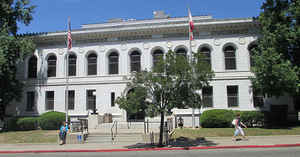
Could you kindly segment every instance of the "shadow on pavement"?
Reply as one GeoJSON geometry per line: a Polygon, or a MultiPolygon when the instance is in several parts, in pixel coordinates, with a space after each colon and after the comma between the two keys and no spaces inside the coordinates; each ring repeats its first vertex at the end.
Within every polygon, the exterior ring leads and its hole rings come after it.
{"type": "MultiPolygon", "coordinates": [[[[172,139],[169,144],[164,146],[173,147],[185,147],[202,146],[215,146],[218,144],[212,141],[209,141],[202,137],[200,138],[195,139],[191,139],[184,137],[178,137],[180,138],[172,139]]],[[[140,148],[152,148],[159,147],[155,144],[153,145],[145,143],[137,143],[137,144],[126,146],[124,147],[129,149],[140,148]]]]}

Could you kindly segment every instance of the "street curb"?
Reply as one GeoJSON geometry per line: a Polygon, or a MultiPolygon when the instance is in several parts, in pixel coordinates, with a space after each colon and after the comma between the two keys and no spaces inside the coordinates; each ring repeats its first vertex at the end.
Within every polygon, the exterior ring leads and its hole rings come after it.
{"type": "Polygon", "coordinates": [[[300,147],[300,144],[276,144],[274,145],[250,145],[230,146],[213,146],[193,147],[186,147],[166,148],[144,148],[124,149],[96,149],[92,150],[84,149],[71,150],[73,149],[65,150],[30,150],[10,151],[0,151],[0,154],[8,154],[27,153],[50,153],[69,152],[118,152],[137,151],[153,151],[172,150],[195,150],[214,149],[230,149],[249,148],[270,148],[289,147],[300,147]]]}

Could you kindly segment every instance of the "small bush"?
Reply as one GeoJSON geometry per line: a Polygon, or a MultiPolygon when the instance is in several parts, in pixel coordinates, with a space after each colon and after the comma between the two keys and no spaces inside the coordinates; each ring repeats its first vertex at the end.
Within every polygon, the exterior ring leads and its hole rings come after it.
{"type": "Polygon", "coordinates": [[[18,129],[17,124],[17,122],[18,118],[16,117],[10,117],[6,119],[5,120],[5,130],[10,131],[16,131],[18,129]]]}
{"type": "Polygon", "coordinates": [[[222,128],[231,127],[231,123],[234,117],[234,113],[232,110],[218,109],[213,109],[215,110],[210,110],[203,112],[203,113],[200,118],[201,126],[205,128],[222,128]]]}
{"type": "Polygon", "coordinates": [[[16,123],[18,127],[18,130],[25,131],[32,130],[36,130],[37,128],[38,118],[34,117],[26,117],[24,118],[19,118],[16,123]]]}
{"type": "Polygon", "coordinates": [[[244,111],[242,112],[241,113],[241,121],[248,127],[255,127],[259,126],[262,127],[264,123],[264,114],[262,112],[256,111],[244,111]]]}
{"type": "Polygon", "coordinates": [[[42,128],[40,129],[47,130],[58,130],[60,126],[65,120],[65,113],[52,111],[50,112],[48,112],[41,115],[39,119],[39,126],[42,128]]]}

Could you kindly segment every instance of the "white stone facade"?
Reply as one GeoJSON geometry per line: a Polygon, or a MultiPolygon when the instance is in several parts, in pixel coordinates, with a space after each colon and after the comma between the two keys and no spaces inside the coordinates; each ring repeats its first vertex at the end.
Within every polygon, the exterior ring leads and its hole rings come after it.
{"type": "MultiPolygon", "coordinates": [[[[91,89],[96,90],[96,105],[97,111],[101,116],[105,113],[112,113],[114,119],[126,121],[126,111],[119,109],[117,103],[113,108],[111,105],[111,98],[110,94],[114,92],[116,98],[122,94],[126,88],[127,78],[130,74],[130,53],[135,50],[141,53],[141,69],[152,69],[153,52],[157,49],[161,49],[164,53],[170,49],[175,51],[179,48],[184,48],[189,53],[188,26],[187,17],[179,18],[157,19],[137,21],[127,21],[110,23],[83,25],[81,29],[76,30],[72,30],[73,46],[71,50],[77,57],[76,68],[76,76],[69,76],[69,90],[75,90],[75,105],[74,110],[69,110],[69,116],[87,116],[89,112],[86,107],[87,101],[86,91],[91,89]],[[119,56],[119,74],[108,75],[108,56],[112,51],[116,51],[119,56]],[[91,53],[97,54],[97,75],[87,75],[87,56],[91,53]]],[[[250,60],[248,46],[256,40],[258,36],[257,32],[258,26],[252,19],[229,19],[217,20],[208,16],[193,17],[195,23],[194,40],[192,43],[192,51],[197,52],[202,46],[207,46],[211,52],[211,63],[215,76],[211,82],[213,89],[213,109],[253,110],[257,109],[253,106],[253,97],[251,87],[251,82],[249,77],[254,75],[250,72],[250,60]],[[236,70],[225,70],[224,48],[228,45],[233,46],[236,50],[236,70]],[[227,92],[226,87],[230,85],[238,85],[238,107],[228,107],[227,102],[227,92]]],[[[46,107],[45,95],[46,91],[54,91],[54,110],[57,111],[65,112],[66,67],[66,47],[64,41],[66,37],[66,32],[57,32],[38,35],[32,37],[37,44],[37,48],[33,55],[37,56],[37,78],[28,78],[28,61],[31,56],[20,66],[19,72],[19,76],[26,84],[22,101],[18,103],[8,111],[20,116],[28,116],[37,115],[47,112],[46,107]],[[47,59],[50,55],[54,55],[57,57],[56,68],[56,77],[51,77],[47,78],[47,59]],[[26,93],[29,91],[35,91],[34,111],[26,111],[27,99],[26,93]],[[17,108],[16,112],[12,108],[17,108]]],[[[191,115],[192,109],[174,109],[174,114],[191,115]]],[[[268,100],[267,103],[272,101],[272,104],[293,104],[289,98],[282,102],[268,100]]],[[[262,109],[269,109],[267,104],[262,109]]],[[[203,108],[201,112],[205,110],[210,108],[203,108]]],[[[293,111],[293,106],[288,109],[293,111]]],[[[195,114],[199,114],[198,109],[195,114]]]]}

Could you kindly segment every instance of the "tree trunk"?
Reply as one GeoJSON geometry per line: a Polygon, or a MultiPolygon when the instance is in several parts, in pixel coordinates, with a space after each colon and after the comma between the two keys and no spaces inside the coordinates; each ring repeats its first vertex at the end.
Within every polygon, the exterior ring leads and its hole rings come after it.
{"type": "Polygon", "coordinates": [[[164,112],[162,110],[161,114],[160,112],[161,116],[160,129],[159,142],[158,146],[163,146],[163,142],[162,144],[163,140],[163,134],[164,120],[164,112]]]}

